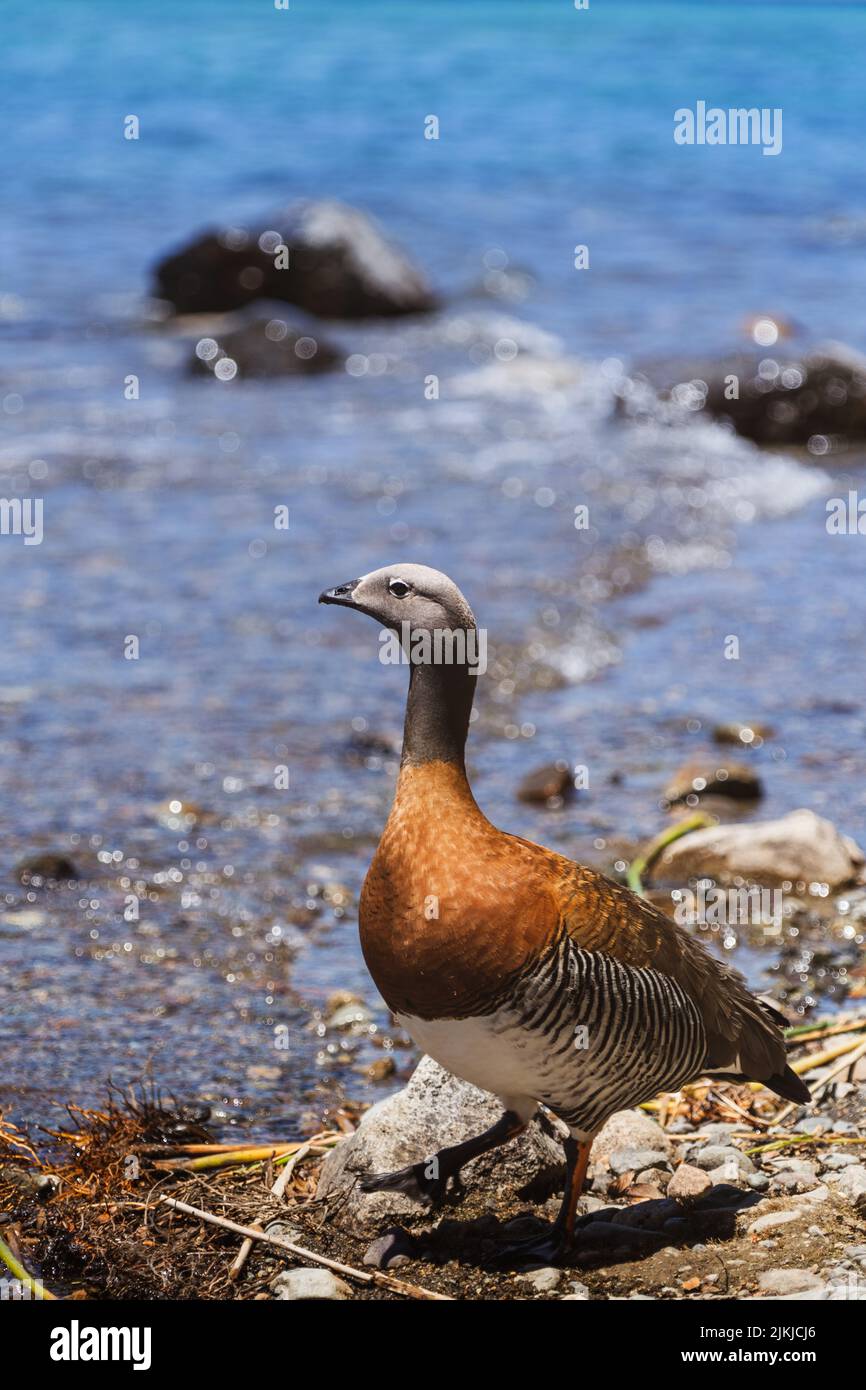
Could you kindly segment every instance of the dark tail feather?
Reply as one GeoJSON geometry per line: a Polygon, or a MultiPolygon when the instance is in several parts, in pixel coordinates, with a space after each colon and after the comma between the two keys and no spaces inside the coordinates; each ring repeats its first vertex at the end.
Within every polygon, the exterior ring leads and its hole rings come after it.
{"type": "MultiPolygon", "coordinates": [[[[786,1066],[785,1071],[760,1080],[762,1085],[789,1101],[800,1104],[808,1104],[812,1098],[809,1089],[791,1068],[786,1066]]],[[[717,1071],[705,1073],[716,1079],[737,1082],[744,1082],[757,1079],[740,1073],[717,1071]]]]}
{"type": "Polygon", "coordinates": [[[776,1074],[763,1080],[762,1084],[787,1100],[800,1104],[805,1104],[810,1102],[812,1098],[809,1089],[801,1079],[791,1068],[786,1066],[784,1072],[776,1074]]]}
{"type": "Polygon", "coordinates": [[[773,1003],[762,996],[758,996],[758,1001],[765,1012],[773,1021],[783,1029],[789,1027],[789,1020],[773,1003]]]}

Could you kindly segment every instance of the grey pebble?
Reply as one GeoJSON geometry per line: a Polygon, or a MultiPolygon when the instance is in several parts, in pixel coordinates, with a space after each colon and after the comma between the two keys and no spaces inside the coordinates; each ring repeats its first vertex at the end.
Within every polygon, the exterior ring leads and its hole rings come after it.
{"type": "Polygon", "coordinates": [[[837,1171],[847,1167],[858,1165],[859,1160],[857,1155],[851,1153],[841,1152],[831,1152],[822,1157],[821,1162],[822,1168],[826,1171],[837,1171]]]}
{"type": "Polygon", "coordinates": [[[834,1189],[859,1212],[866,1212],[866,1166],[859,1164],[845,1168],[839,1173],[834,1189]]]}
{"type": "Polygon", "coordinates": [[[591,1297],[590,1291],[588,1287],[578,1281],[571,1281],[569,1285],[571,1292],[562,1296],[562,1301],[589,1301],[591,1297]]]}
{"type": "Polygon", "coordinates": [[[270,1236],[296,1244],[303,1244],[305,1239],[304,1233],[296,1227],[282,1221],[273,1221],[265,1227],[265,1233],[270,1236]]]}
{"type": "Polygon", "coordinates": [[[751,1159],[734,1147],[715,1144],[711,1144],[695,1149],[689,1158],[691,1164],[706,1171],[711,1171],[721,1166],[727,1166],[735,1176],[738,1173],[747,1175],[755,1171],[755,1166],[751,1159]]]}
{"type": "Polygon", "coordinates": [[[551,1266],[542,1268],[517,1276],[524,1282],[529,1283],[538,1293],[549,1293],[557,1288],[561,1280],[563,1271],[551,1266]]]}
{"type": "Polygon", "coordinates": [[[374,1240],[368,1247],[363,1257],[363,1264],[383,1269],[395,1268],[409,1263],[416,1251],[415,1243],[405,1230],[393,1228],[374,1240]]]}
{"type": "Polygon", "coordinates": [[[648,1149],[620,1148],[614,1150],[610,1153],[608,1161],[611,1171],[618,1176],[630,1171],[639,1172],[646,1169],[655,1168],[669,1169],[670,1165],[665,1153],[648,1149]]]}
{"type": "Polygon", "coordinates": [[[808,1134],[821,1134],[829,1132],[833,1127],[832,1122],[824,1116],[814,1116],[805,1118],[799,1122],[797,1127],[800,1132],[808,1134]]]}

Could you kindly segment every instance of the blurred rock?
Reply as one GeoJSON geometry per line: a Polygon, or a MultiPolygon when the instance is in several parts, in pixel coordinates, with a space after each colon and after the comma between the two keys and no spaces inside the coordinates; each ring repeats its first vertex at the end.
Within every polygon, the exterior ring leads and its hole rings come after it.
{"type": "Polygon", "coordinates": [[[688,1163],[681,1163],[674,1173],[667,1187],[667,1195],[685,1206],[699,1198],[713,1185],[706,1173],[699,1168],[688,1163]]]}
{"type": "Polygon", "coordinates": [[[551,1266],[547,1266],[518,1276],[520,1280],[530,1285],[534,1291],[541,1294],[552,1293],[560,1284],[564,1271],[551,1266]]]}
{"type": "Polygon", "coordinates": [[[34,930],[46,924],[49,919],[45,913],[33,910],[24,909],[24,910],[5,912],[0,919],[0,923],[5,926],[21,930],[34,930]]]}
{"type": "Polygon", "coordinates": [[[671,1178],[671,1172],[657,1166],[640,1171],[636,1175],[636,1185],[647,1185],[655,1187],[663,1194],[667,1191],[671,1178]]]}
{"type": "Polygon", "coordinates": [[[326,1023],[328,1027],[338,1031],[347,1031],[366,1030],[373,1019],[373,1012],[359,996],[347,991],[339,991],[331,995],[326,1004],[326,1023]]]}
{"type": "Polygon", "coordinates": [[[648,399],[639,386],[661,388],[662,399],[669,399],[690,412],[704,411],[717,418],[729,420],[739,434],[760,444],[810,444],[817,455],[829,451],[833,436],[851,440],[866,438],[866,358],[842,345],[832,343],[801,355],[772,346],[755,353],[738,354],[712,363],[657,363],[634,375],[630,391],[622,395],[625,413],[644,413],[648,399]]]}
{"type": "Polygon", "coordinates": [[[755,1171],[755,1166],[751,1159],[740,1150],[732,1146],[709,1144],[699,1149],[692,1150],[689,1157],[690,1164],[704,1171],[712,1172],[719,1167],[730,1168],[732,1181],[736,1179],[737,1174],[747,1175],[755,1171]]]}
{"type": "Polygon", "coordinates": [[[635,1181],[625,1189],[624,1196],[628,1201],[633,1203],[659,1200],[664,1196],[661,1187],[654,1183],[641,1181],[635,1181]]]}
{"type": "Polygon", "coordinates": [[[394,1058],[389,1055],[375,1060],[369,1064],[362,1064],[358,1069],[370,1082],[382,1082],[390,1078],[396,1072],[396,1064],[394,1058]]]}
{"type": "Polygon", "coordinates": [[[606,1122],[594,1140],[591,1157],[593,1168],[608,1168],[612,1154],[621,1149],[648,1150],[656,1156],[656,1162],[662,1154],[669,1159],[672,1155],[674,1147],[664,1130],[650,1116],[639,1110],[629,1110],[616,1113],[606,1122]]]}
{"type": "Polygon", "coordinates": [[[571,1281],[569,1286],[572,1290],[570,1294],[563,1295],[560,1301],[591,1301],[591,1294],[589,1288],[585,1285],[577,1281],[571,1281]]]}
{"type": "Polygon", "coordinates": [[[383,734],[371,731],[352,731],[342,747],[347,760],[353,763],[361,763],[372,770],[379,770],[389,762],[399,759],[401,752],[401,736],[397,734],[383,734]]]}
{"type": "Polygon", "coordinates": [[[194,374],[209,376],[225,381],[240,377],[268,378],[323,373],[341,363],[341,353],[319,337],[291,328],[281,319],[258,319],[213,338],[205,337],[199,340],[189,360],[189,370],[194,374]]]}
{"type": "Polygon", "coordinates": [[[831,1173],[848,1167],[855,1166],[858,1164],[858,1158],[856,1154],[848,1152],[837,1153],[832,1152],[821,1156],[820,1160],[821,1168],[831,1173]]]}
{"type": "Polygon", "coordinates": [[[731,760],[723,761],[693,760],[682,767],[675,775],[665,792],[665,799],[672,804],[680,803],[693,796],[699,798],[712,795],[744,800],[755,800],[763,796],[763,788],[759,778],[751,767],[731,760]]]}
{"type": "Polygon", "coordinates": [[[44,1201],[54,1195],[60,1186],[60,1179],[54,1175],[29,1170],[16,1164],[0,1164],[0,1183],[17,1188],[24,1197],[36,1197],[44,1201]]]}
{"type": "Polygon", "coordinates": [[[180,314],[232,310],[262,298],[286,301],[311,314],[332,319],[362,319],[428,312],[437,302],[424,277],[363,212],[334,201],[305,201],[293,205],[256,227],[237,227],[203,233],[157,264],[155,295],[170,302],[180,314]],[[279,268],[283,258],[289,265],[279,268]]]}
{"type": "Polygon", "coordinates": [[[817,1174],[810,1176],[798,1170],[783,1169],[772,1178],[769,1185],[769,1192],[771,1196],[780,1195],[794,1195],[804,1193],[815,1189],[818,1185],[817,1174]]]}
{"type": "Polygon", "coordinates": [[[556,802],[560,803],[574,794],[574,780],[568,763],[561,760],[531,771],[521,782],[517,792],[518,799],[526,803],[541,804],[556,802]]]}
{"type": "Polygon", "coordinates": [[[39,886],[45,882],[76,880],[79,876],[75,865],[72,860],[63,854],[43,853],[24,859],[16,866],[16,874],[21,884],[39,886]]]}
{"type": "Polygon", "coordinates": [[[305,1241],[305,1233],[298,1228],[282,1221],[274,1221],[265,1226],[266,1234],[294,1244],[303,1246],[305,1241]]]}
{"type": "Polygon", "coordinates": [[[750,884],[777,886],[785,882],[826,883],[832,888],[849,883],[857,877],[864,864],[863,852],[851,839],[840,834],[832,824],[808,809],[799,809],[776,821],[721,825],[691,832],[667,847],[651,869],[655,880],[671,879],[682,882],[689,878],[710,877],[719,882],[729,882],[737,877],[750,884]]]}
{"type": "Polygon", "coordinates": [[[617,1175],[625,1174],[630,1171],[637,1173],[657,1166],[667,1166],[668,1161],[666,1152],[654,1149],[622,1147],[611,1151],[608,1156],[608,1165],[611,1171],[617,1175]]]}
{"type": "Polygon", "coordinates": [[[746,723],[734,722],[718,724],[711,730],[714,741],[719,744],[731,744],[735,746],[746,747],[756,746],[773,736],[773,731],[770,726],[756,721],[750,721],[746,723]]]}
{"type": "Polygon", "coordinates": [[[796,1208],[771,1212],[760,1216],[745,1227],[747,1234],[755,1236],[763,1235],[777,1227],[786,1225],[801,1218],[802,1212],[796,1208]]]}

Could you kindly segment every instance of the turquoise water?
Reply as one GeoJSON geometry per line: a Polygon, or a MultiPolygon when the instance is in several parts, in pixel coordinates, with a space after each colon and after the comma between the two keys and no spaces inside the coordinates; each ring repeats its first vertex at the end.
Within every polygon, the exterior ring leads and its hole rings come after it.
{"type": "MultiPolygon", "coordinates": [[[[765,718],[777,732],[759,755],[767,816],[809,804],[864,841],[862,545],[826,536],[824,503],[863,477],[858,452],[830,462],[761,453],[714,425],[628,427],[611,417],[619,366],[666,353],[710,353],[739,344],[747,315],[779,311],[811,341],[829,337],[866,349],[863,12],[859,5],[609,3],[578,12],[564,0],[356,4],[319,0],[276,12],[266,0],[63,4],[48,11],[6,0],[2,54],[6,190],[0,294],[0,493],[45,498],[45,543],[0,538],[4,607],[0,667],[0,804],[4,1065],[0,1102],[29,1113],[47,1092],[86,1099],[152,1060],[159,1079],[257,1123],[295,1125],[326,1091],[365,1094],[350,1062],[325,1054],[310,1017],[336,987],[361,989],[388,1030],[357,952],[353,899],[389,803],[393,759],[367,765],[352,754],[352,733],[399,731],[403,675],[379,667],[375,629],[314,606],[317,591],[399,557],[431,563],[453,574],[496,639],[519,657],[521,680],[492,680],[472,742],[478,797],[499,823],[596,862],[660,827],[659,790],[716,721],[765,718]],[[428,321],[331,326],[327,336],[384,369],[279,383],[189,381],[182,370],[185,344],[155,322],[147,295],[154,260],[202,226],[255,216],[296,196],[335,196],[367,208],[424,267],[446,302],[428,321]],[[675,146],[672,113],[697,102],[783,108],[783,152],[675,146]],[[560,815],[517,804],[513,789],[530,766],[563,756],[591,767],[591,794],[560,815]],[[72,852],[90,886],[26,894],[14,864],[40,848],[72,852]],[[202,807],[197,824],[180,828],[160,808],[174,798],[202,807]],[[129,884],[146,883],[139,923],[123,918],[129,884]],[[720,661],[721,636],[742,634],[743,660],[720,661]],[[290,505],[290,532],[271,529],[275,504],[290,505]],[[591,531],[574,531],[574,506],[590,505],[591,531]],[[440,375],[440,401],[423,400],[427,373],[440,375]],[[290,766],[289,793],[273,789],[275,765],[290,766]],[[590,270],[573,269],[574,245],[590,246],[590,270]],[[140,636],[141,660],[122,659],[127,634],[140,636]],[[141,400],[123,400],[126,375],[140,376],[141,400]],[[126,115],[140,117],[140,140],[122,139],[126,115]],[[278,1025],[291,1030],[289,1055],[273,1047],[278,1025]],[[555,690],[535,689],[540,668],[555,672],[555,690]],[[440,119],[440,140],[422,138],[429,114],[440,119]],[[503,338],[519,349],[514,362],[496,356],[503,338]]],[[[771,962],[737,954],[756,984],[771,962]]]]}

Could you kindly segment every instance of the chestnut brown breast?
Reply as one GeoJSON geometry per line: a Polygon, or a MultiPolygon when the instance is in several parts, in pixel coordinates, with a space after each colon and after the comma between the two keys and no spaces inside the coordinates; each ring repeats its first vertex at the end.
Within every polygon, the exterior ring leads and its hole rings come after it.
{"type": "Polygon", "coordinates": [[[360,909],[361,942],[366,963],[386,1003],[395,1012],[428,1019],[466,1017],[487,1013],[555,939],[561,919],[551,891],[544,850],[497,831],[478,809],[461,769],[452,763],[432,762],[402,769],[394,805],[362,890],[360,909]]]}

